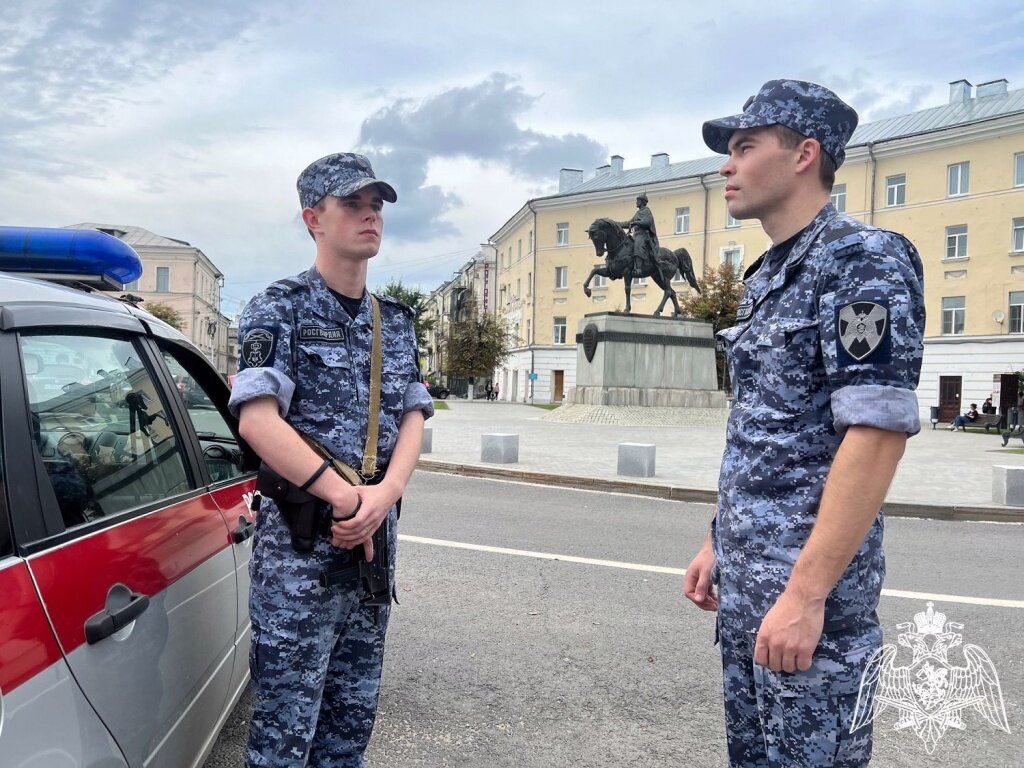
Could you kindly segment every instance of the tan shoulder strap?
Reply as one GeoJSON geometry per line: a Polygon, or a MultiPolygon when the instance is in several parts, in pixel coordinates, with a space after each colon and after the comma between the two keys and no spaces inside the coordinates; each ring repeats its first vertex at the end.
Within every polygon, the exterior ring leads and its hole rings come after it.
{"type": "Polygon", "coordinates": [[[371,366],[370,370],[368,427],[367,440],[364,452],[361,474],[365,481],[372,479],[377,474],[377,449],[379,429],[380,402],[382,379],[382,357],[381,316],[379,303],[376,297],[370,292],[370,298],[372,306],[372,323],[371,366]]]}

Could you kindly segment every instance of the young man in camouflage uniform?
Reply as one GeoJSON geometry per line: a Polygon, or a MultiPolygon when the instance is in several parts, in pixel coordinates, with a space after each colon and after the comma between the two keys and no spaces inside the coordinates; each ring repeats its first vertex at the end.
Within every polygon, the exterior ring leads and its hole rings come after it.
{"type": "Polygon", "coordinates": [[[685,595],[704,610],[717,610],[717,634],[721,643],[729,758],[733,766],[863,766],[871,759],[871,725],[849,733],[863,666],[882,640],[876,612],[884,573],[881,506],[908,437],[920,430],[916,388],[923,352],[924,315],[921,258],[908,240],[838,213],[829,201],[834,172],[844,161],[845,147],[857,123],[857,114],[828,89],[805,81],[778,80],[767,82],[738,115],[704,123],[703,134],[708,147],[730,156],[722,167],[728,211],[737,219],[758,218],[774,245],[748,269],[736,325],[719,333],[726,347],[735,396],[720,476],[718,510],[705,544],[686,571],[685,595]]]}
{"type": "MultiPolygon", "coordinates": [[[[246,755],[248,766],[328,766],[342,768],[361,766],[374,722],[389,609],[361,606],[362,589],[357,583],[331,588],[320,587],[319,575],[352,562],[352,548],[362,543],[368,560],[373,557],[371,536],[387,517],[391,519],[391,552],[396,547],[396,507],[418,458],[425,418],[433,414],[432,401],[418,378],[417,351],[411,309],[389,297],[379,297],[383,356],[376,484],[352,487],[336,471],[323,471],[307,489],[330,505],[323,513],[337,519],[307,554],[294,551],[288,527],[273,500],[262,499],[250,563],[252,639],[250,661],[256,702],[246,755]]],[[[297,182],[303,220],[316,244],[315,265],[297,276],[278,281],[248,304],[240,321],[241,354],[229,407],[239,416],[241,434],[268,466],[299,487],[321,470],[323,460],[299,436],[313,437],[350,468],[361,469],[368,428],[372,324],[371,300],[365,289],[368,262],[380,248],[383,204],[398,199],[391,185],[375,179],[369,162],[362,156],[346,153],[320,158],[303,171],[297,182]]]]}

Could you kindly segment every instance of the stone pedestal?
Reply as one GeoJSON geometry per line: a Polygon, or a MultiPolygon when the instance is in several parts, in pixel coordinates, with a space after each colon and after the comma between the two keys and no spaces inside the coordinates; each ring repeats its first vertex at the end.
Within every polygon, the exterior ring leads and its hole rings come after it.
{"type": "Polygon", "coordinates": [[[481,461],[489,463],[518,463],[518,434],[492,433],[482,435],[481,444],[481,461]]]}
{"type": "Polygon", "coordinates": [[[655,473],[656,446],[652,444],[628,443],[619,443],[618,449],[617,474],[621,476],[642,477],[653,477],[655,473]]]}
{"type": "Polygon", "coordinates": [[[725,394],[717,389],[715,342],[711,324],[702,321],[607,312],[586,315],[580,322],[577,335],[576,387],[570,390],[566,403],[621,406],[726,407],[725,394]]]}
{"type": "Polygon", "coordinates": [[[993,503],[1008,506],[1024,506],[1024,467],[1018,466],[993,466],[993,503]]]}

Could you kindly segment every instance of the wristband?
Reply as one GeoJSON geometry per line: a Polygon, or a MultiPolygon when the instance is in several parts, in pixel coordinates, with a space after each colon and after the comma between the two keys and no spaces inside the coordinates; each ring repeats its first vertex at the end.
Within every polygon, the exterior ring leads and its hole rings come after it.
{"type": "Polygon", "coordinates": [[[331,460],[325,459],[319,468],[300,486],[300,490],[305,491],[321,476],[332,463],[331,460]]]}
{"type": "Polygon", "coordinates": [[[361,508],[362,502],[362,497],[357,495],[357,503],[351,513],[344,517],[336,517],[332,515],[332,520],[335,522],[341,522],[349,520],[355,517],[361,508]]]}

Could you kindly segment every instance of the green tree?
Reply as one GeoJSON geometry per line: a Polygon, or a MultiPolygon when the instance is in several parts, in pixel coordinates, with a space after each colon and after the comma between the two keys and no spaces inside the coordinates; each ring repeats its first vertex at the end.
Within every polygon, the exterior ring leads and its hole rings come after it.
{"type": "MultiPolygon", "coordinates": [[[[736,313],[744,288],[738,269],[728,262],[716,267],[706,267],[703,276],[697,280],[703,294],[692,293],[679,299],[684,315],[711,323],[715,333],[736,324],[736,313]]],[[[724,353],[716,351],[716,364],[720,388],[726,389],[730,387],[724,353]]]]}
{"type": "Polygon", "coordinates": [[[156,302],[150,303],[148,302],[142,307],[147,311],[154,316],[181,332],[183,322],[180,314],[176,309],[165,303],[161,302],[156,302]]]}
{"type": "Polygon", "coordinates": [[[479,319],[473,318],[452,322],[443,343],[446,375],[458,377],[490,377],[494,369],[507,359],[510,350],[507,328],[505,322],[488,314],[479,319]]]}
{"type": "Polygon", "coordinates": [[[381,295],[387,295],[397,299],[411,308],[414,313],[414,323],[417,345],[421,349],[426,347],[426,335],[434,327],[435,321],[425,316],[426,302],[427,298],[419,289],[404,285],[402,281],[391,278],[383,288],[378,288],[375,292],[381,295]]]}

